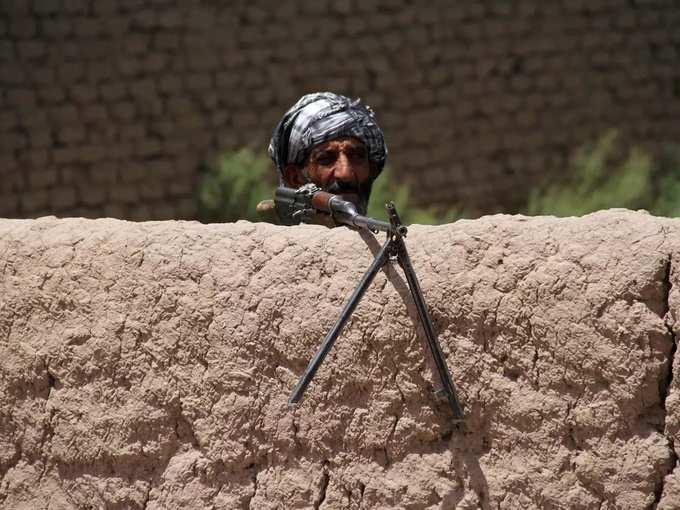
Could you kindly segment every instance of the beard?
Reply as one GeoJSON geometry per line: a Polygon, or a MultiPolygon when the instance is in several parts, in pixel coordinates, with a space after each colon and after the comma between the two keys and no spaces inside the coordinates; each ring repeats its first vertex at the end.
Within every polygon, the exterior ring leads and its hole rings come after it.
{"type": "Polygon", "coordinates": [[[345,200],[353,203],[356,207],[359,214],[366,215],[367,211],[368,202],[370,195],[372,183],[369,179],[365,183],[357,183],[342,181],[335,181],[328,186],[325,191],[341,196],[345,200]]]}

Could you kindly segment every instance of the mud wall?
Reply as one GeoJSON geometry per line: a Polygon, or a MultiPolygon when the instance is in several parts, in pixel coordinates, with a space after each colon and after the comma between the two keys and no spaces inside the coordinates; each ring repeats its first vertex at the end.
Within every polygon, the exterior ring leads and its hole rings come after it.
{"type": "Polygon", "coordinates": [[[5,220],[0,223],[0,506],[4,508],[342,508],[654,508],[679,508],[680,482],[677,468],[680,414],[678,363],[673,364],[680,311],[680,222],[621,210],[568,219],[493,216],[436,227],[412,226],[407,241],[446,358],[467,414],[463,426],[453,426],[448,406],[433,395],[438,386],[402,273],[390,267],[378,275],[297,408],[287,408],[288,393],[379,246],[374,238],[343,229],[239,223],[207,226],[192,222],[131,223],[115,220],[5,220]]]}
{"type": "Polygon", "coordinates": [[[674,0],[631,2],[623,0],[544,2],[537,0],[472,2],[381,0],[344,4],[315,0],[301,2],[181,0],[3,0],[0,6],[0,217],[34,217],[45,215],[155,219],[192,218],[195,213],[192,197],[200,166],[216,152],[247,145],[264,154],[270,133],[283,112],[304,92],[328,89],[363,98],[374,107],[387,134],[390,167],[403,178],[417,176],[416,196],[422,201],[455,203],[486,212],[503,211],[522,202],[532,184],[563,171],[569,151],[611,128],[620,128],[627,139],[655,150],[665,142],[676,142],[680,105],[680,9],[674,0]]]}

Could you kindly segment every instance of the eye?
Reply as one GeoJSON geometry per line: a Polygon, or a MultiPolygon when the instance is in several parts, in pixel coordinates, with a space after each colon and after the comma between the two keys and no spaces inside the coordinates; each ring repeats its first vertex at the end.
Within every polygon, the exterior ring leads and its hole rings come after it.
{"type": "Polygon", "coordinates": [[[353,147],[355,148],[351,148],[348,152],[349,157],[353,159],[359,160],[363,160],[367,158],[367,151],[365,147],[353,147]]]}
{"type": "Polygon", "coordinates": [[[337,154],[330,152],[321,152],[315,159],[317,164],[321,165],[326,166],[330,165],[335,162],[337,158],[337,154]]]}

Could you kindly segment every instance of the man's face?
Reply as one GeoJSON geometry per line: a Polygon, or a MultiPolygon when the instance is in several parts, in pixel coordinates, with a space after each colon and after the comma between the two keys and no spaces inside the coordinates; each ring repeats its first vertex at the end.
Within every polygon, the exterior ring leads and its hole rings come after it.
{"type": "Polygon", "coordinates": [[[370,166],[367,147],[357,138],[346,137],[325,142],[316,146],[309,155],[303,167],[289,165],[285,171],[285,179],[288,186],[299,187],[307,182],[307,178],[324,190],[341,196],[345,199],[358,204],[361,199],[362,186],[367,185],[370,181],[370,166]]]}

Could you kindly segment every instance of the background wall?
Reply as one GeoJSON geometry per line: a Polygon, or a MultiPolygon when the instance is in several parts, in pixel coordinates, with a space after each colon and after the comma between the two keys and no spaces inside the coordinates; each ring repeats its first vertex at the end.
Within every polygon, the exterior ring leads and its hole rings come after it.
{"type": "Polygon", "coordinates": [[[402,177],[413,180],[417,199],[459,204],[486,212],[512,209],[523,201],[530,186],[549,174],[562,172],[571,149],[610,128],[621,128],[628,140],[656,149],[666,141],[678,141],[680,98],[680,8],[674,0],[627,1],[610,0],[546,2],[536,0],[467,2],[432,1],[425,5],[404,0],[351,2],[309,1],[302,2],[165,0],[0,0],[0,216],[27,217],[47,214],[121,217],[137,219],[191,218],[195,213],[193,193],[202,165],[221,150],[248,145],[264,152],[271,132],[280,115],[303,93],[326,89],[360,97],[373,106],[388,137],[390,167],[402,177]]]}

